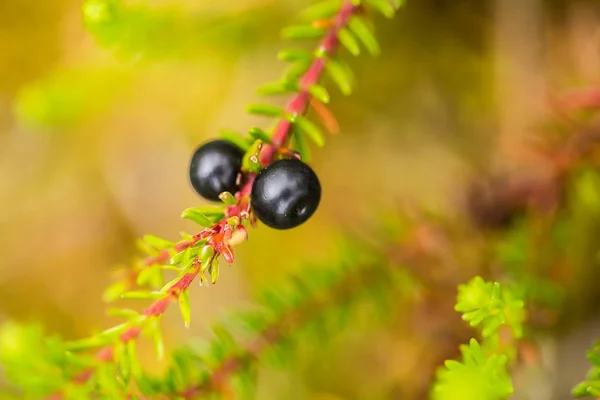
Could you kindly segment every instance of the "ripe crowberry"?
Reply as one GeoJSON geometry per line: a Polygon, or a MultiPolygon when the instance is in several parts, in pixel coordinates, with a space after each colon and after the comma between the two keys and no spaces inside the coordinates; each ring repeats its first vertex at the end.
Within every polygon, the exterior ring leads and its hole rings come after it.
{"type": "Polygon", "coordinates": [[[197,149],[192,157],[189,170],[189,176],[191,184],[194,189],[199,195],[208,200],[219,201],[219,194],[226,191],[234,193],[238,190],[238,185],[236,184],[237,176],[240,170],[244,153],[242,149],[230,142],[222,140],[216,140],[204,144],[197,149]]]}
{"type": "Polygon", "coordinates": [[[317,176],[309,166],[296,159],[283,159],[273,163],[262,170],[254,181],[251,194],[251,203],[254,213],[258,219],[266,225],[276,229],[286,229],[293,228],[305,222],[316,210],[320,201],[321,193],[321,187],[317,176]]]}

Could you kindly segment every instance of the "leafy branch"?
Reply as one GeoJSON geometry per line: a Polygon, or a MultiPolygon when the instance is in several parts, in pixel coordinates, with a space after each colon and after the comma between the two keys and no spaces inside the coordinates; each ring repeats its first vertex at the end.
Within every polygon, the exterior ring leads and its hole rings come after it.
{"type": "Polygon", "coordinates": [[[463,313],[463,320],[468,321],[471,326],[480,326],[484,341],[481,345],[476,339],[471,339],[469,345],[461,345],[462,361],[446,360],[445,367],[438,372],[437,381],[433,388],[432,399],[484,399],[495,400],[506,399],[514,391],[507,368],[507,363],[515,358],[515,341],[522,336],[525,317],[524,302],[518,297],[513,288],[507,287],[501,288],[499,283],[486,282],[480,277],[476,277],[467,284],[460,285],[455,309],[463,313]],[[508,331],[500,331],[504,327],[508,327],[508,331]]]}
{"type": "MultiPolygon", "coordinates": [[[[321,343],[329,331],[336,332],[359,305],[367,304],[372,306],[377,304],[376,298],[390,295],[392,290],[405,291],[407,281],[399,278],[407,273],[396,265],[387,265],[382,257],[385,253],[375,253],[359,245],[371,257],[330,265],[327,270],[310,268],[306,278],[294,278],[287,286],[262,293],[262,302],[257,310],[241,314],[233,319],[247,327],[244,341],[236,340],[230,330],[220,326],[214,328],[216,335],[209,347],[209,355],[201,355],[186,351],[181,354],[181,358],[192,357],[196,366],[201,365],[207,373],[198,378],[179,381],[171,395],[192,398],[214,394],[225,394],[234,390],[236,394],[245,392],[252,393],[255,365],[259,359],[278,364],[291,357],[293,350],[304,336],[313,334],[321,343]],[[235,387],[235,382],[242,382],[235,387]]],[[[177,364],[171,367],[178,371],[188,369],[177,364]]]]}
{"type": "Polygon", "coordinates": [[[412,279],[401,264],[389,264],[388,255],[390,251],[409,251],[405,239],[393,236],[384,240],[390,243],[378,248],[373,248],[360,241],[345,241],[339,249],[339,256],[327,264],[327,268],[317,265],[303,267],[304,274],[295,276],[283,285],[278,285],[262,293],[256,307],[236,314],[229,318],[234,324],[213,326],[214,339],[200,350],[190,346],[174,351],[173,361],[163,376],[157,378],[143,372],[135,358],[135,352],[130,348],[132,341],[117,353],[109,347],[99,351],[96,361],[83,358],[66,348],[70,345],[56,338],[45,338],[40,329],[7,326],[0,333],[0,358],[15,377],[13,381],[37,396],[56,385],[63,389],[50,399],[71,398],[90,398],[90,394],[120,398],[166,399],[171,398],[191,399],[234,394],[240,398],[252,398],[257,360],[277,365],[289,357],[302,340],[314,338],[320,342],[346,324],[349,317],[356,318],[358,308],[365,312],[365,304],[377,311],[383,303],[389,303],[392,295],[398,292],[407,297],[411,292],[412,279]],[[89,366],[82,374],[75,371],[81,366],[89,366]],[[115,357],[116,363],[109,362],[111,357],[115,357]]]}
{"type": "MultiPolygon", "coordinates": [[[[236,195],[226,192],[221,194],[222,206],[189,208],[181,216],[195,222],[204,229],[193,235],[184,235],[181,241],[175,243],[153,236],[146,236],[140,244],[148,254],[147,258],[138,262],[125,279],[116,282],[105,293],[105,299],[109,301],[119,298],[153,300],[152,304],[140,313],[124,309],[111,309],[110,314],[126,318],[126,321],[89,338],[66,343],[66,349],[70,352],[98,348],[94,361],[71,379],[74,386],[87,387],[97,379],[117,373],[125,387],[114,388],[114,394],[126,394],[132,383],[131,378],[140,376],[141,371],[135,359],[135,343],[142,334],[152,336],[158,356],[162,358],[164,351],[160,330],[160,318],[171,304],[177,301],[186,326],[190,323],[189,287],[197,277],[201,284],[216,283],[219,276],[219,258],[231,263],[234,258],[232,247],[247,239],[247,226],[256,224],[250,206],[249,196],[257,173],[280,156],[295,153],[308,157],[307,137],[320,147],[324,144],[324,135],[320,127],[304,116],[311,106],[319,114],[325,126],[332,130],[337,124],[323,103],[329,102],[329,92],[319,83],[326,71],[345,95],[351,93],[352,79],[349,68],[335,55],[340,44],[357,56],[360,52],[357,39],[373,54],[379,54],[379,47],[363,15],[366,7],[374,7],[390,18],[400,3],[377,0],[353,1],[332,1],[328,0],[308,10],[304,15],[310,23],[284,29],[284,36],[291,39],[322,38],[314,52],[294,51],[281,52],[280,58],[292,62],[292,66],[282,81],[262,88],[261,93],[276,94],[286,92],[294,93],[285,108],[262,104],[248,106],[247,112],[275,118],[277,123],[268,133],[255,127],[249,131],[250,139],[224,131],[224,136],[231,141],[244,144],[245,155],[242,168],[241,187],[236,195]],[[167,270],[175,270],[179,276],[163,285],[163,273],[167,270]],[[286,146],[293,137],[295,150],[286,146]],[[152,287],[148,289],[134,290],[138,285],[152,287]]],[[[119,10],[115,1],[90,0],[83,8],[86,18],[103,24],[119,10]]],[[[51,395],[51,399],[69,398],[72,394],[63,389],[51,395]]]]}
{"type": "Polygon", "coordinates": [[[593,397],[597,398],[600,397],[600,343],[595,343],[591,350],[587,351],[587,357],[592,366],[588,372],[585,380],[572,389],[572,393],[576,398],[587,397],[593,397]]]}

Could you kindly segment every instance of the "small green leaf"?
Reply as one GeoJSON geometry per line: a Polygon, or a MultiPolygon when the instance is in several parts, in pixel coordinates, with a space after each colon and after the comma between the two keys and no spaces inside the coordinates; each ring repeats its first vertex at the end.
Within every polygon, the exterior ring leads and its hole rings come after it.
{"type": "Polygon", "coordinates": [[[300,25],[296,26],[291,26],[287,27],[282,30],[282,37],[285,39],[295,40],[300,39],[316,39],[322,37],[325,32],[324,28],[315,27],[311,25],[300,25]]]}
{"type": "Polygon", "coordinates": [[[323,103],[329,103],[330,100],[330,96],[328,92],[323,86],[316,84],[309,86],[309,92],[317,99],[323,103]]]}
{"type": "MultiPolygon", "coordinates": [[[[203,206],[193,207],[194,210],[202,214],[208,218],[214,223],[218,222],[224,217],[225,211],[225,206],[220,204],[219,205],[203,206]]],[[[188,235],[187,240],[193,240],[193,237],[188,235]]]]}
{"type": "Polygon", "coordinates": [[[161,287],[164,283],[164,279],[163,270],[161,266],[160,265],[156,265],[152,267],[151,268],[152,272],[147,283],[147,285],[154,289],[161,287]]]}
{"type": "Polygon", "coordinates": [[[157,249],[146,242],[142,239],[138,239],[136,242],[136,247],[142,252],[147,255],[154,256],[158,255],[161,251],[157,249]]]}
{"type": "Polygon", "coordinates": [[[351,30],[362,43],[372,56],[376,56],[380,54],[380,49],[379,44],[377,40],[371,31],[367,26],[362,18],[358,16],[355,16],[350,19],[349,23],[349,27],[351,30]]]}
{"type": "Polygon", "coordinates": [[[198,253],[198,248],[188,247],[183,253],[183,257],[181,258],[180,265],[181,269],[185,270],[186,269],[190,267],[194,261],[196,256],[198,253]]]}
{"type": "Polygon", "coordinates": [[[376,9],[380,12],[387,18],[393,18],[395,14],[395,9],[391,2],[388,0],[362,0],[364,1],[369,5],[376,9]]]}
{"type": "Polygon", "coordinates": [[[343,46],[353,55],[356,56],[360,55],[360,48],[358,42],[354,36],[349,30],[344,28],[338,32],[338,37],[343,46]]]}
{"type": "Polygon", "coordinates": [[[339,9],[340,5],[340,0],[325,0],[313,5],[308,7],[302,11],[300,16],[305,20],[310,21],[321,19],[329,18],[335,15],[339,9]]]}
{"type": "Polygon", "coordinates": [[[129,322],[125,322],[125,323],[120,324],[107,329],[98,334],[98,336],[111,337],[113,337],[120,334],[125,332],[129,327],[129,322]]]}
{"type": "Polygon", "coordinates": [[[126,352],[129,363],[132,376],[137,379],[142,376],[142,369],[137,356],[136,349],[136,340],[129,340],[126,345],[126,352]]]}
{"type": "Polygon", "coordinates": [[[168,249],[173,247],[174,243],[165,239],[152,235],[145,235],[143,238],[144,241],[153,247],[160,250],[168,249]]]}
{"type": "Polygon", "coordinates": [[[312,59],[312,53],[306,50],[300,49],[289,49],[287,50],[283,50],[279,52],[277,56],[279,60],[291,62],[300,61],[306,61],[310,62],[312,59]]]}
{"type": "Polygon", "coordinates": [[[242,159],[242,165],[241,170],[244,172],[251,172],[256,173],[260,172],[261,168],[259,157],[260,152],[263,145],[262,140],[256,140],[253,145],[246,153],[242,159]]]}
{"type": "Polygon", "coordinates": [[[492,287],[491,300],[496,300],[501,298],[501,294],[500,289],[501,291],[500,285],[498,282],[494,282],[492,287]]]}
{"type": "Polygon", "coordinates": [[[132,291],[121,294],[121,299],[131,299],[152,300],[159,300],[165,298],[165,294],[161,292],[147,291],[132,291]]]}
{"type": "Polygon", "coordinates": [[[250,136],[256,140],[259,140],[265,143],[270,143],[271,141],[271,137],[263,130],[259,128],[253,127],[255,128],[250,128],[249,133],[250,136]]]}
{"type": "Polygon", "coordinates": [[[65,344],[65,348],[71,351],[79,351],[91,349],[103,346],[107,344],[110,341],[104,337],[98,336],[67,342],[65,344]]]}
{"type": "Polygon", "coordinates": [[[245,151],[250,146],[252,142],[250,138],[244,136],[238,132],[234,130],[230,129],[222,129],[218,132],[224,139],[236,145],[245,151]]]}
{"type": "Polygon", "coordinates": [[[298,86],[296,82],[292,82],[285,80],[281,80],[276,82],[272,82],[261,86],[257,89],[257,93],[261,95],[275,95],[282,94],[293,93],[298,91],[298,86]]]}
{"type": "Polygon", "coordinates": [[[161,293],[167,293],[175,284],[179,282],[180,278],[179,276],[166,283],[160,290],[161,293]]]}
{"type": "Polygon", "coordinates": [[[351,94],[352,90],[353,82],[354,78],[351,72],[347,66],[337,59],[330,59],[326,65],[326,70],[329,75],[338,86],[341,92],[345,95],[351,94]]]}
{"type": "Polygon", "coordinates": [[[284,114],[284,110],[280,107],[272,105],[258,104],[252,104],[246,107],[247,112],[252,114],[261,115],[272,117],[279,117],[284,114]]]}
{"type": "Polygon", "coordinates": [[[110,308],[107,312],[108,315],[117,317],[121,317],[129,319],[135,318],[139,316],[140,314],[136,311],[131,309],[119,308],[110,308]]]}
{"type": "Polygon", "coordinates": [[[303,60],[297,61],[289,67],[285,74],[285,79],[292,81],[297,80],[304,74],[311,64],[311,59],[307,60],[303,60]]]}
{"type": "Polygon", "coordinates": [[[197,248],[188,247],[173,256],[170,260],[170,265],[179,265],[184,268],[189,262],[192,258],[196,256],[198,252],[197,248]]]}
{"type": "Polygon", "coordinates": [[[292,148],[300,153],[304,162],[311,162],[311,153],[305,134],[301,132],[295,127],[294,132],[292,136],[292,148]]]}
{"type": "Polygon", "coordinates": [[[217,263],[216,260],[214,262],[210,264],[209,271],[209,272],[211,279],[211,283],[215,284],[217,282],[219,275],[219,266],[218,261],[217,263]]]}
{"type": "Polygon", "coordinates": [[[152,322],[152,338],[155,350],[157,354],[157,358],[160,359],[164,358],[164,340],[163,342],[161,327],[159,321],[160,318],[155,318],[152,322]]]}
{"type": "Polygon", "coordinates": [[[190,303],[189,293],[189,289],[187,288],[180,292],[178,297],[179,307],[186,327],[189,327],[191,318],[190,303]]]}
{"type": "Polygon", "coordinates": [[[128,353],[126,349],[126,344],[120,343],[114,347],[114,355],[117,362],[118,369],[122,379],[126,385],[128,385],[131,377],[131,361],[128,353]]]}
{"type": "Polygon", "coordinates": [[[140,271],[139,272],[136,279],[136,284],[139,286],[143,286],[147,284],[149,282],[156,270],[154,267],[148,267],[146,266],[140,271]]]}
{"type": "Polygon", "coordinates": [[[198,212],[196,208],[188,208],[181,213],[181,218],[188,219],[194,222],[203,227],[210,227],[214,224],[213,221],[203,214],[198,212]]]}
{"type": "Polygon", "coordinates": [[[290,119],[297,127],[300,131],[307,134],[313,141],[318,147],[322,147],[325,142],[325,138],[324,134],[320,128],[315,124],[311,121],[305,117],[301,115],[296,115],[290,119]]]}
{"type": "Polygon", "coordinates": [[[227,205],[235,205],[237,202],[234,196],[229,192],[223,192],[219,195],[219,199],[224,203],[227,205]]]}
{"type": "Polygon", "coordinates": [[[209,267],[212,262],[215,252],[212,246],[208,245],[203,247],[200,255],[201,263],[200,271],[203,272],[209,267]]]}
{"type": "Polygon", "coordinates": [[[110,285],[105,291],[103,295],[103,300],[108,303],[112,302],[120,298],[123,293],[129,289],[129,285],[124,281],[117,281],[110,285]]]}

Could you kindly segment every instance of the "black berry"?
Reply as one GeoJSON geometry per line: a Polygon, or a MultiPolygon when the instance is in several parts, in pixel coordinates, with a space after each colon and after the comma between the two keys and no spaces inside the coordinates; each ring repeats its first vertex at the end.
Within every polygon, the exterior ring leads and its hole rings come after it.
{"type": "Polygon", "coordinates": [[[321,187],[317,176],[309,166],[296,159],[283,159],[273,163],[262,170],[254,181],[251,194],[251,203],[254,213],[258,219],[266,225],[276,229],[288,229],[293,228],[305,222],[317,209],[321,196],[321,187]]]}
{"type": "Polygon", "coordinates": [[[189,172],[190,183],[196,192],[205,199],[215,201],[219,201],[219,194],[226,191],[234,193],[238,190],[236,180],[241,167],[244,151],[232,143],[224,140],[216,140],[204,144],[197,149],[193,155],[190,165],[189,172]]]}

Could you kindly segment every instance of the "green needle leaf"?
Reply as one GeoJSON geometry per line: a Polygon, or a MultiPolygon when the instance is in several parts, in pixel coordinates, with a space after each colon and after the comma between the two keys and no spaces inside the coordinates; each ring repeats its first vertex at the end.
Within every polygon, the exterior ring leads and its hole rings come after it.
{"type": "Polygon", "coordinates": [[[349,24],[350,29],[363,44],[370,54],[374,56],[378,56],[381,51],[377,40],[371,31],[364,22],[363,18],[355,16],[350,19],[349,24]]]}
{"type": "Polygon", "coordinates": [[[393,18],[395,13],[395,9],[391,2],[388,0],[362,0],[364,1],[369,5],[371,6],[380,12],[387,18],[393,18]]]}
{"type": "Polygon", "coordinates": [[[208,245],[203,247],[200,255],[201,263],[200,271],[203,272],[209,267],[212,262],[215,252],[212,246],[208,245]]]}
{"type": "Polygon", "coordinates": [[[325,137],[323,131],[315,124],[305,117],[300,115],[294,116],[290,120],[297,126],[298,130],[308,135],[313,141],[317,146],[322,147],[325,142],[325,137]]]}
{"type": "Polygon", "coordinates": [[[227,205],[234,205],[237,203],[235,197],[229,192],[222,192],[219,196],[220,200],[227,205]]]}
{"type": "Polygon", "coordinates": [[[259,87],[256,92],[261,95],[275,95],[282,94],[293,93],[298,91],[298,85],[296,82],[292,82],[285,80],[280,80],[280,81],[268,83],[259,87]]]}
{"type": "Polygon", "coordinates": [[[328,92],[323,86],[316,84],[309,86],[309,92],[317,99],[323,103],[329,103],[330,99],[330,96],[328,92]]]}
{"type": "Polygon", "coordinates": [[[269,143],[271,142],[271,138],[268,133],[261,129],[256,127],[252,128],[250,128],[249,133],[250,136],[255,140],[259,140],[265,143],[269,143]]]}
{"type": "Polygon", "coordinates": [[[157,354],[157,357],[159,360],[164,358],[164,342],[162,336],[162,332],[161,327],[159,321],[160,318],[154,318],[152,325],[152,338],[155,350],[157,354]]]}
{"type": "Polygon", "coordinates": [[[293,26],[287,27],[282,30],[282,38],[291,40],[316,39],[322,37],[325,31],[325,28],[318,28],[311,25],[301,25],[297,26],[293,26]]]}
{"type": "Polygon", "coordinates": [[[126,282],[122,281],[117,281],[110,285],[105,291],[103,295],[103,300],[108,303],[112,302],[120,298],[122,294],[128,290],[130,286],[126,282]]]}
{"type": "Polygon", "coordinates": [[[165,298],[165,293],[161,292],[139,291],[132,291],[122,294],[121,297],[123,299],[130,299],[151,300],[159,300],[165,298]]]}
{"type": "Polygon", "coordinates": [[[186,327],[189,327],[191,318],[190,303],[189,293],[189,289],[187,288],[179,293],[178,299],[180,310],[186,327]]]}
{"type": "Polygon", "coordinates": [[[301,18],[302,18],[308,21],[313,21],[318,19],[322,19],[329,18],[336,14],[339,9],[340,1],[336,0],[326,0],[310,6],[301,12],[301,18]]]}
{"type": "Polygon", "coordinates": [[[300,49],[290,49],[286,50],[283,50],[279,52],[277,56],[279,60],[293,62],[301,60],[310,62],[312,59],[312,53],[306,50],[300,49]]]}
{"type": "Polygon", "coordinates": [[[194,222],[203,227],[210,227],[214,224],[213,221],[203,214],[198,212],[196,208],[188,208],[181,213],[181,218],[188,219],[194,222]]]}
{"type": "Polygon", "coordinates": [[[306,137],[304,133],[295,128],[292,137],[292,148],[300,153],[304,162],[310,162],[311,158],[311,154],[309,146],[306,137]]]}
{"type": "Polygon", "coordinates": [[[236,145],[245,151],[252,143],[251,138],[245,137],[237,131],[230,129],[220,129],[219,133],[224,139],[236,145]]]}
{"type": "Polygon", "coordinates": [[[172,248],[174,245],[174,243],[168,240],[152,235],[145,235],[143,238],[144,241],[153,247],[160,250],[172,248]]]}
{"type": "Polygon", "coordinates": [[[215,284],[217,281],[219,277],[219,266],[217,262],[212,262],[209,268],[209,272],[211,279],[211,283],[215,284]]]}
{"type": "Polygon", "coordinates": [[[108,315],[117,317],[121,317],[129,319],[135,318],[139,316],[140,314],[136,311],[131,309],[119,308],[110,308],[107,312],[108,315]]]}
{"type": "Polygon", "coordinates": [[[67,342],[65,346],[67,350],[74,351],[78,351],[91,349],[99,347],[106,345],[109,341],[107,338],[99,336],[94,336],[94,337],[78,340],[67,342]]]}
{"type": "Polygon", "coordinates": [[[118,368],[121,376],[126,385],[128,385],[130,381],[131,375],[131,361],[128,353],[126,349],[126,344],[121,344],[115,347],[115,357],[117,361],[118,368]]]}
{"type": "Polygon", "coordinates": [[[349,95],[352,91],[353,81],[353,76],[348,68],[341,62],[337,59],[330,59],[326,65],[326,70],[329,75],[337,85],[342,93],[345,95],[349,95]]]}
{"type": "Polygon", "coordinates": [[[284,114],[284,110],[280,107],[271,105],[259,104],[252,104],[246,107],[246,111],[251,114],[262,115],[272,117],[279,117],[284,114]]]}
{"type": "Polygon", "coordinates": [[[360,55],[360,48],[358,42],[354,36],[349,30],[344,28],[338,32],[338,37],[343,46],[353,55],[356,56],[360,55]]]}

